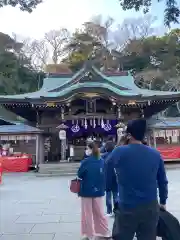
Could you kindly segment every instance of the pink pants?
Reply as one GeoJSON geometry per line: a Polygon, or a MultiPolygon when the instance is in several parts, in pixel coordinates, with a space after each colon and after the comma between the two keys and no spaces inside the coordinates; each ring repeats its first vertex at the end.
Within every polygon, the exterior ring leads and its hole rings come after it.
{"type": "Polygon", "coordinates": [[[87,236],[85,237],[91,238],[94,236],[105,236],[103,237],[109,236],[108,221],[104,213],[103,201],[103,197],[98,197],[100,198],[81,198],[81,205],[82,217],[81,221],[82,235],[87,236]]]}

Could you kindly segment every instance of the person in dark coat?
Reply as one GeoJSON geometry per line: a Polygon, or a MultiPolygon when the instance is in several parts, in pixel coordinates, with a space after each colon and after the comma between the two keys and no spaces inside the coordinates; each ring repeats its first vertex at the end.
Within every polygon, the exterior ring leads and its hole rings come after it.
{"type": "Polygon", "coordinates": [[[114,167],[113,166],[108,160],[112,152],[115,147],[115,145],[113,142],[109,141],[110,142],[107,142],[105,146],[106,152],[102,157],[104,160],[105,181],[106,199],[107,214],[112,217],[113,211],[113,206],[114,204],[114,210],[118,208],[119,197],[118,192],[118,188],[117,179],[114,167]],[[112,197],[113,198],[113,205],[112,203],[112,197]]]}
{"type": "Polygon", "coordinates": [[[100,148],[100,153],[102,154],[106,153],[106,147],[105,147],[107,142],[113,142],[113,138],[114,137],[110,136],[105,140],[103,140],[102,145],[100,148]]]}
{"type": "Polygon", "coordinates": [[[142,144],[146,130],[146,121],[143,119],[139,119],[128,122],[127,131],[129,141],[128,145],[118,147],[113,150],[110,161],[114,166],[116,171],[119,190],[119,214],[116,213],[116,218],[118,215],[118,240],[120,239],[133,240],[135,232],[138,240],[156,240],[156,229],[159,217],[159,205],[165,209],[168,196],[168,183],[163,160],[160,154],[157,150],[146,145],[142,144]],[[159,200],[158,197],[158,193],[159,192],[159,200]]]}

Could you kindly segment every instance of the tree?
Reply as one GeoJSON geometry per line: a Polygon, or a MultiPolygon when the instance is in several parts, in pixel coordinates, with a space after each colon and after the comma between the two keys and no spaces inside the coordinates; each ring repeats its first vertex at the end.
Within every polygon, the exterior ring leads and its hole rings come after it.
{"type": "Polygon", "coordinates": [[[56,64],[60,61],[60,57],[61,59],[64,52],[64,49],[65,45],[69,40],[70,35],[67,29],[63,28],[59,29],[61,30],[52,30],[49,32],[45,34],[45,40],[49,45],[50,50],[52,53],[52,60],[54,64],[56,64]]]}
{"type": "Polygon", "coordinates": [[[84,31],[88,34],[95,40],[98,42],[107,49],[108,48],[111,46],[110,35],[111,28],[114,21],[113,18],[110,17],[106,18],[103,22],[103,17],[100,15],[96,15],[98,16],[94,16],[90,22],[85,22],[83,26],[85,27],[84,31]]]}
{"type": "MultiPolygon", "coordinates": [[[[138,50],[138,54],[142,57],[144,64],[146,58],[146,65],[140,70],[136,67],[137,74],[136,75],[136,82],[139,87],[157,90],[170,91],[180,91],[180,56],[179,51],[180,47],[179,34],[180,33],[179,29],[175,29],[167,34],[161,37],[151,37],[144,39],[141,43],[141,51],[138,50]],[[149,55],[149,60],[147,59],[149,55]]],[[[163,114],[165,116],[175,116],[180,115],[180,102],[172,107],[164,111],[163,114]]],[[[137,63],[137,59],[135,57],[134,67],[137,63]]]]}
{"type": "Polygon", "coordinates": [[[65,45],[64,50],[64,54],[68,56],[63,59],[63,62],[65,62],[70,65],[70,67],[73,71],[77,71],[83,66],[84,62],[88,60],[89,56],[90,57],[94,47],[98,44],[97,43],[89,34],[85,32],[81,29],[77,29],[72,35],[67,44],[65,45]]]}
{"type": "Polygon", "coordinates": [[[44,39],[40,40],[24,39],[23,41],[23,45],[22,50],[23,54],[30,59],[31,63],[34,67],[34,69],[41,70],[43,70],[46,64],[47,64],[50,57],[50,52],[47,45],[46,41],[44,39]]]}
{"type": "MultiPolygon", "coordinates": [[[[165,25],[169,27],[171,23],[179,23],[180,13],[179,3],[175,0],[162,0],[164,1],[166,5],[164,13],[164,21],[165,25]]],[[[148,12],[150,7],[152,4],[152,0],[145,1],[139,0],[119,0],[121,7],[122,5],[123,10],[127,10],[134,9],[138,12],[141,8],[146,13],[148,12]]],[[[162,2],[158,0],[156,0],[156,4],[160,2],[162,2]]]]}
{"type": "Polygon", "coordinates": [[[20,9],[20,10],[29,12],[30,14],[33,10],[34,9],[38,6],[36,5],[38,5],[43,2],[41,1],[43,0],[0,0],[0,7],[3,7],[8,5],[14,7],[18,6],[20,9]]]}
{"type": "Polygon", "coordinates": [[[118,25],[116,30],[113,33],[114,49],[115,47],[118,51],[122,51],[125,47],[130,41],[135,40],[144,39],[150,36],[158,34],[159,35],[164,35],[165,31],[165,29],[161,26],[159,27],[158,25],[154,26],[154,22],[155,24],[157,20],[157,18],[149,14],[147,14],[142,17],[134,18],[129,18],[125,19],[122,23],[118,25]],[[161,28],[161,31],[158,30],[161,28]]]}
{"type": "Polygon", "coordinates": [[[84,25],[84,31],[90,36],[94,39],[98,48],[96,48],[96,60],[97,58],[99,62],[100,61],[103,66],[103,68],[107,70],[107,69],[111,68],[111,64],[112,58],[110,51],[110,49],[112,46],[112,41],[110,36],[111,32],[111,29],[114,22],[114,19],[110,17],[109,17],[104,20],[103,21],[103,17],[100,15],[96,15],[98,16],[93,17],[91,21],[89,22],[85,22],[84,25]]]}
{"type": "Polygon", "coordinates": [[[0,33],[0,94],[13,94],[17,93],[33,91],[37,89],[39,76],[39,72],[36,71],[31,64],[30,60],[24,55],[22,54],[21,49],[24,45],[21,43],[16,41],[12,38],[6,34],[0,33]]]}

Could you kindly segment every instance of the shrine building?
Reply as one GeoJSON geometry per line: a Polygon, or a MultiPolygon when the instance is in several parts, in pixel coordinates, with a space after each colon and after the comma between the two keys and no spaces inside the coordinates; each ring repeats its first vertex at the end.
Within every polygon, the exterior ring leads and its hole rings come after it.
{"type": "Polygon", "coordinates": [[[86,143],[87,138],[95,138],[100,141],[108,136],[112,136],[117,141],[117,129],[122,123],[126,123],[128,119],[133,119],[143,117],[147,119],[160,112],[176,102],[180,101],[180,92],[171,92],[142,89],[136,86],[134,79],[130,72],[126,71],[120,72],[102,72],[93,66],[91,62],[87,62],[81,70],[74,74],[70,71],[60,72],[55,71],[56,73],[48,71],[47,76],[44,80],[41,89],[35,92],[15,95],[0,95],[0,104],[8,110],[20,116],[28,121],[30,125],[34,126],[43,131],[42,136],[38,136],[37,143],[39,147],[38,160],[41,163],[48,160],[48,162],[64,160],[67,159],[69,146],[73,146],[74,152],[77,159],[82,159],[86,143]]]}

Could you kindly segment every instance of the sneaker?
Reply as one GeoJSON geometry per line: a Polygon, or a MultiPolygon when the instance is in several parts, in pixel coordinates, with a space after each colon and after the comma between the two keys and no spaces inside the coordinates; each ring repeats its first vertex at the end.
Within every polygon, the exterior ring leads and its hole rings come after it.
{"type": "Polygon", "coordinates": [[[110,217],[114,216],[113,215],[113,213],[109,213],[105,216],[110,217]]]}
{"type": "Polygon", "coordinates": [[[84,238],[83,236],[81,240],[92,240],[94,238],[89,238],[86,236],[84,236],[84,238]]]}
{"type": "Polygon", "coordinates": [[[100,238],[107,239],[112,239],[112,235],[109,231],[105,236],[101,234],[96,234],[96,238],[102,239],[100,238]]]}
{"type": "Polygon", "coordinates": [[[102,240],[109,239],[109,240],[113,238],[110,236],[106,236],[98,235],[93,239],[96,240],[102,240]]]}

